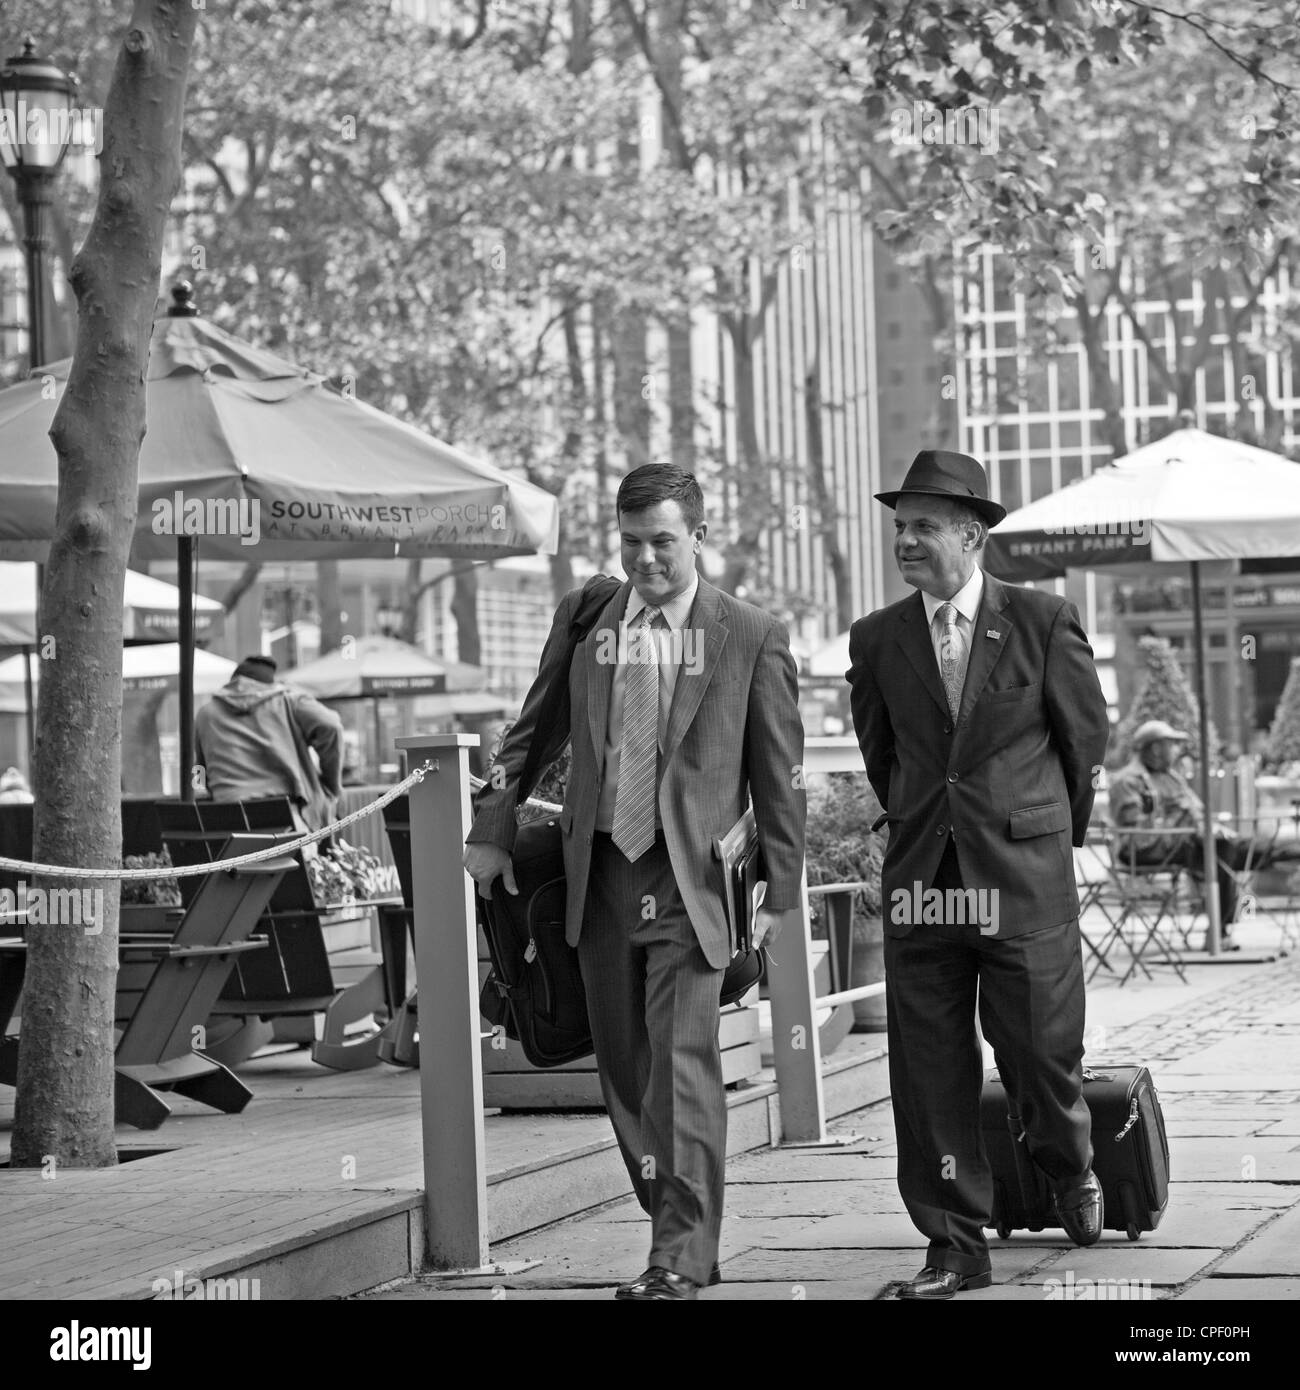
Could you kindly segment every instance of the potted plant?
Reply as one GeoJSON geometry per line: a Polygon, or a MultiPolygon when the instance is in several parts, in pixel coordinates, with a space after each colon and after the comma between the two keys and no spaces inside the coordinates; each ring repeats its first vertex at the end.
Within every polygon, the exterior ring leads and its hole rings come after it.
{"type": "MultiPolygon", "coordinates": [[[[178,881],[171,877],[144,880],[128,879],[122,880],[120,902],[120,930],[126,934],[163,934],[168,930],[167,918],[169,910],[180,907],[182,902],[178,881]]],[[[165,846],[161,852],[124,856],[123,869],[152,869],[173,867],[168,850],[165,846]]]]}
{"type": "MultiPolygon", "coordinates": [[[[884,980],[883,927],[880,872],[886,840],[884,833],[869,828],[882,811],[864,772],[830,774],[809,786],[806,840],[806,867],[809,886],[832,884],[856,885],[848,899],[852,918],[852,949],[849,983],[854,987],[884,980]]],[[[854,1002],[855,1032],[883,1031],[885,1025],[884,998],[878,995],[854,1002]]],[[[813,935],[827,936],[828,915],[844,905],[832,902],[835,895],[813,895],[813,935]]]]}

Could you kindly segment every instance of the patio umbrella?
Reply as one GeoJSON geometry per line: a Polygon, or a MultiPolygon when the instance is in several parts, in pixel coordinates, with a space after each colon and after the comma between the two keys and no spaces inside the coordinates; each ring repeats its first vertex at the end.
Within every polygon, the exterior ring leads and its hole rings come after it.
{"type": "MultiPolygon", "coordinates": [[[[197,316],[187,284],[173,290],[174,305],[155,322],[146,377],[147,432],[140,454],[138,519],[132,554],[135,560],[178,554],[182,655],[193,650],[189,603],[196,546],[208,557],[240,560],[326,560],[379,556],[496,558],[556,550],[559,508],[553,495],[331,388],[324,378],[228,334],[197,316]]],[[[69,360],[44,366],[38,376],[0,392],[0,558],[43,560],[53,531],[57,486],[57,456],[47,435],[71,364],[69,360]]],[[[182,669],[181,758],[192,756],[192,693],[182,669]]]]}
{"type": "MultiPolygon", "coordinates": [[[[381,741],[379,700],[397,698],[443,697],[443,713],[482,712],[482,700],[470,701],[469,693],[482,691],[487,674],[480,666],[435,660],[416,646],[385,636],[364,637],[338,650],[285,672],[282,679],[326,701],[372,700],[377,751],[381,741]],[[464,693],[467,708],[460,710],[453,708],[456,693],[464,693]]],[[[507,702],[492,701],[491,710],[502,709],[507,702]]]]}
{"type": "MultiPolygon", "coordinates": [[[[179,692],[181,653],[177,643],[161,643],[122,648],[123,693],[158,691],[179,692]]],[[[236,663],[228,659],[200,649],[194,653],[194,690],[201,695],[212,695],[232,677],[236,663]]],[[[0,661],[0,713],[18,713],[25,711],[23,653],[0,661]]],[[[34,684],[39,684],[40,661],[34,656],[27,656],[30,675],[34,684]]]]}
{"type": "MultiPolygon", "coordinates": [[[[179,622],[178,607],[180,592],[176,586],[129,569],[125,576],[124,607],[124,642],[174,642],[178,639],[179,622]]],[[[0,562],[0,646],[35,646],[37,642],[37,564],[17,562],[0,562]]],[[[207,638],[216,634],[224,611],[220,602],[200,595],[194,595],[194,632],[196,637],[207,638]]]]}
{"type": "Polygon", "coordinates": [[[1066,569],[1180,563],[1190,566],[1193,604],[1195,689],[1199,708],[1200,784],[1204,809],[1203,836],[1206,895],[1210,908],[1209,949],[1217,954],[1220,938],[1213,825],[1209,794],[1209,749],[1201,585],[1203,563],[1291,556],[1300,548],[1300,466],[1275,453],[1185,427],[1118,459],[1089,476],[1012,512],[990,533],[986,549],[987,571],[1006,580],[1027,581],[1062,577],[1066,569]]]}

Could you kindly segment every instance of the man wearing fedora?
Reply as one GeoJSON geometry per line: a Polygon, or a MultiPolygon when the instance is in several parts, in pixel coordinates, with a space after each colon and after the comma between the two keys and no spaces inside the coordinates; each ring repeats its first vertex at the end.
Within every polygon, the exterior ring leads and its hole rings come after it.
{"type": "Polygon", "coordinates": [[[975,1009],[1024,1132],[1025,1150],[1048,1177],[1061,1225],[1078,1245],[1093,1244],[1103,1228],[1102,1193],[1091,1166],[1090,1116],[1082,1095],[1084,987],[1072,845],[1083,845],[1108,736],[1107,712],[1091,651],[1072,604],[1052,594],[1004,585],[978,565],[988,530],[1004,518],[977,460],[948,450],[919,452],[899,489],[876,496],[895,511],[895,556],[904,579],[920,592],[856,621],[849,633],[851,708],[869,779],[888,815],[889,840],[882,871],[889,1064],[901,1194],[914,1223],[930,1243],[922,1271],[898,1290],[900,1298],[942,1299],[992,1283],[986,1236],[994,1189],[979,1125],[983,1067],[975,1009]]]}
{"type": "MultiPolygon", "coordinates": [[[[1131,737],[1131,759],[1109,779],[1109,817],[1116,827],[1127,830],[1150,830],[1154,833],[1119,837],[1114,846],[1125,862],[1150,866],[1176,865],[1187,868],[1195,877],[1203,877],[1204,860],[1200,829],[1203,820],[1202,801],[1173,764],[1189,736],[1162,720],[1150,720],[1140,724],[1131,737]],[[1196,834],[1158,833],[1191,828],[1196,834]]],[[[1249,858],[1249,845],[1221,827],[1216,832],[1217,878],[1223,927],[1222,946],[1226,951],[1239,949],[1230,937],[1238,906],[1237,884],[1233,871],[1242,869],[1249,858]]]]}

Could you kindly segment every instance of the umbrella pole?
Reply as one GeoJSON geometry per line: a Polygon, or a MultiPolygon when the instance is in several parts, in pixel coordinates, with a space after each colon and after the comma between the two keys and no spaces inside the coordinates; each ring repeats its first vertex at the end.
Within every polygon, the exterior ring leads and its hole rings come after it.
{"type": "Polygon", "coordinates": [[[35,700],[31,663],[34,649],[29,646],[23,646],[23,672],[26,713],[27,773],[29,780],[32,776],[34,764],[35,700]]]}
{"type": "Polygon", "coordinates": [[[1217,857],[1209,791],[1210,784],[1208,714],[1203,629],[1202,598],[1199,562],[1190,561],[1193,611],[1193,633],[1195,648],[1195,670],[1198,711],[1200,758],[1199,776],[1203,815],[1204,892],[1207,909],[1207,951],[1212,958],[1221,954],[1221,909],[1218,890],[1217,857]]]}
{"type": "Polygon", "coordinates": [[[179,797],[182,802],[195,801],[195,789],[193,784],[194,668],[193,571],[195,543],[191,536],[178,535],[179,639],[180,668],[179,673],[179,797]]]}

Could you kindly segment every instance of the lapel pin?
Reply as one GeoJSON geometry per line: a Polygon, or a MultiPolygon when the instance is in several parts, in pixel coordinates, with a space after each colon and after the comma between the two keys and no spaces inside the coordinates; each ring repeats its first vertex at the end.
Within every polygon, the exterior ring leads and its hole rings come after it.
{"type": "Polygon", "coordinates": [[[986,637],[993,640],[998,640],[1001,635],[999,630],[990,628],[986,630],[986,637]]]}

